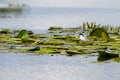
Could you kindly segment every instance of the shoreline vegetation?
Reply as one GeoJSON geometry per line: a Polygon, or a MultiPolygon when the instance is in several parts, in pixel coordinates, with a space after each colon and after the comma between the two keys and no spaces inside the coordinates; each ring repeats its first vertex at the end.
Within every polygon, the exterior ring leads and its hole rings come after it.
{"type": "MultiPolygon", "coordinates": [[[[3,52],[1,51],[16,53],[32,53],[37,55],[44,54],[52,54],[50,55],[57,54],[70,56],[77,55],[82,55],[87,54],[96,56],[97,55],[93,53],[97,53],[100,51],[107,52],[105,51],[110,51],[110,54],[120,55],[120,27],[114,27],[109,25],[105,25],[97,24],[94,22],[89,23],[87,22],[83,22],[82,26],[73,28],[63,28],[58,26],[50,27],[46,33],[33,33],[32,31],[24,30],[14,30],[4,29],[0,30],[0,51],[3,52]],[[79,33],[83,33],[87,35],[87,37],[90,41],[85,42],[85,43],[80,40],[78,36],[79,33]]],[[[102,61],[110,59],[114,59],[115,61],[120,62],[120,60],[119,56],[112,58],[112,57],[110,58],[107,56],[104,57],[108,59],[103,59],[105,58],[99,56],[99,57],[98,61],[102,61]]]]}

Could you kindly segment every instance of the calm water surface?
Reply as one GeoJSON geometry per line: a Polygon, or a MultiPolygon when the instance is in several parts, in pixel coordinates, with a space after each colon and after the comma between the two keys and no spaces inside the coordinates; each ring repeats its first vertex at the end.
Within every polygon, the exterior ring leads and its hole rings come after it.
{"type": "Polygon", "coordinates": [[[90,57],[86,58],[86,55],[82,56],[81,55],[69,57],[67,56],[59,56],[41,55],[38,56],[34,55],[21,54],[3,53],[1,51],[0,56],[0,80],[119,80],[120,78],[120,64],[118,63],[112,62],[114,63],[105,63],[107,64],[99,63],[93,63],[91,62],[96,61],[96,57],[90,57]]]}
{"type": "Polygon", "coordinates": [[[18,29],[22,29],[39,30],[47,29],[51,26],[55,26],[68,27],[76,27],[83,23],[84,22],[88,21],[90,22],[94,21],[98,24],[110,24],[116,26],[118,26],[120,23],[120,9],[108,9],[92,8],[53,8],[45,7],[47,8],[35,7],[28,7],[30,8],[25,8],[23,11],[19,12],[0,12],[0,28],[18,29]]]}
{"type": "MultiPolygon", "coordinates": [[[[86,56],[75,56],[71,57],[63,56],[58,56],[42,55],[38,56],[34,55],[18,54],[2,53],[1,51],[0,56],[0,80],[119,80],[120,78],[120,64],[115,62],[111,63],[102,64],[98,63],[90,63],[97,60],[97,57],[90,57],[86,58],[86,56]]],[[[118,9],[97,9],[79,8],[27,8],[21,12],[3,12],[5,13],[0,12],[0,29],[4,28],[13,29],[23,29],[36,30],[41,32],[41,30],[47,29],[51,26],[73,27],[75,27],[79,25],[84,21],[95,21],[98,23],[115,25],[115,26],[120,24],[120,10],[118,9]]]]}

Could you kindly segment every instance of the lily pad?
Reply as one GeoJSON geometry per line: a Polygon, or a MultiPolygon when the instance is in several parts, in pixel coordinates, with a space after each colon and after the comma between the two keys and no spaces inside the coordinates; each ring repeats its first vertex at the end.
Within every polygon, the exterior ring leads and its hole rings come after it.
{"type": "Polygon", "coordinates": [[[64,28],[55,26],[53,27],[51,27],[47,30],[54,30],[54,31],[58,30],[62,30],[64,28]]]}
{"type": "Polygon", "coordinates": [[[102,32],[102,40],[106,42],[109,41],[109,37],[107,33],[106,35],[106,32],[102,32]]]}
{"type": "Polygon", "coordinates": [[[8,29],[4,29],[0,31],[0,33],[4,33],[5,34],[9,33],[9,30],[8,29]]]}
{"type": "Polygon", "coordinates": [[[107,32],[107,30],[106,32],[104,28],[97,28],[93,30],[90,34],[90,36],[95,36],[101,38],[102,38],[103,41],[108,41],[109,40],[109,36],[107,32]]]}
{"type": "Polygon", "coordinates": [[[116,62],[120,62],[120,57],[118,57],[116,58],[111,59],[116,62]]]}
{"type": "Polygon", "coordinates": [[[40,47],[36,47],[32,49],[27,50],[30,51],[36,51],[40,50],[40,47]]]}
{"type": "Polygon", "coordinates": [[[47,48],[40,48],[40,50],[36,51],[36,54],[49,54],[58,53],[60,52],[55,49],[47,48]]]}
{"type": "Polygon", "coordinates": [[[24,43],[31,43],[35,42],[35,39],[29,38],[23,38],[20,40],[24,43]]]}
{"type": "Polygon", "coordinates": [[[49,45],[64,45],[64,41],[55,39],[51,39],[47,41],[42,44],[49,45]]]}
{"type": "Polygon", "coordinates": [[[21,30],[17,36],[17,38],[25,38],[29,37],[28,32],[27,30],[21,30]]]}
{"type": "Polygon", "coordinates": [[[45,48],[55,49],[62,50],[68,50],[69,48],[69,47],[58,45],[59,46],[54,45],[56,46],[52,45],[54,46],[50,45],[47,45],[42,48],[45,48]]]}

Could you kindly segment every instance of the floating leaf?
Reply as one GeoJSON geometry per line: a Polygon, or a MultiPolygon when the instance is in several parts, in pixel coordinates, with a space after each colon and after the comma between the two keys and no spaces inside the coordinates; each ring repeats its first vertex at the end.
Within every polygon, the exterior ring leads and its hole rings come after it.
{"type": "Polygon", "coordinates": [[[44,42],[45,45],[64,45],[64,41],[55,39],[51,39],[49,40],[44,42]]]}
{"type": "Polygon", "coordinates": [[[90,34],[90,36],[95,36],[101,38],[102,38],[103,41],[108,41],[109,40],[109,36],[107,32],[106,32],[104,28],[97,28],[93,30],[90,34]]]}
{"type": "Polygon", "coordinates": [[[0,33],[4,33],[5,34],[9,33],[9,30],[8,29],[4,29],[0,31],[0,33]]]}
{"type": "Polygon", "coordinates": [[[111,59],[116,62],[120,62],[120,57],[118,57],[116,58],[111,59]]]}
{"type": "Polygon", "coordinates": [[[108,40],[109,42],[109,36],[104,32],[102,32],[102,40],[107,42],[108,40]]]}
{"type": "Polygon", "coordinates": [[[36,41],[34,39],[30,38],[23,38],[20,40],[24,43],[34,43],[36,41]]]}
{"type": "Polygon", "coordinates": [[[110,60],[110,59],[114,58],[119,57],[119,54],[109,53],[108,53],[105,51],[98,51],[99,55],[97,60],[100,61],[110,60]]]}
{"type": "Polygon", "coordinates": [[[36,47],[32,49],[27,50],[30,51],[36,51],[40,50],[40,47],[36,47]]]}
{"type": "Polygon", "coordinates": [[[63,28],[61,27],[53,26],[55,27],[51,27],[47,30],[63,30],[63,28]]]}
{"type": "Polygon", "coordinates": [[[27,30],[21,30],[17,36],[17,38],[25,38],[29,37],[28,32],[27,30]]]}

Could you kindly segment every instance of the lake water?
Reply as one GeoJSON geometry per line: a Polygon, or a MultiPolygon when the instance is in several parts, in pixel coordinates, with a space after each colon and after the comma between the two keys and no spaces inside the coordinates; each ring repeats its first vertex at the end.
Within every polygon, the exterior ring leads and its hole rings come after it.
{"type": "Polygon", "coordinates": [[[51,8],[43,7],[45,8],[35,7],[28,7],[30,8],[25,8],[23,11],[19,12],[3,12],[5,13],[0,12],[0,28],[18,29],[22,29],[37,30],[45,30],[49,28],[50,26],[54,26],[69,27],[76,27],[83,23],[84,22],[88,21],[89,22],[93,22],[93,21],[97,23],[98,24],[110,24],[116,26],[118,26],[120,23],[120,9],[110,9],[94,8],[51,8]]]}
{"type": "MultiPolygon", "coordinates": [[[[60,56],[40,55],[39,56],[33,55],[21,54],[16,54],[0,52],[0,80],[119,80],[120,78],[120,64],[115,62],[109,63],[103,64],[105,63],[92,63],[93,61],[97,61],[97,57],[94,56],[88,57],[85,55],[72,56],[72,57],[64,56],[60,56]]],[[[90,21],[88,22],[96,21],[97,23],[104,24],[109,24],[114,25],[116,26],[120,24],[120,10],[118,9],[106,9],[76,8],[27,8],[20,12],[0,12],[0,29],[6,28],[11,29],[25,29],[34,30],[39,32],[39,31],[48,29],[51,26],[72,27],[76,27],[80,25],[84,21],[90,21]]]]}
{"type": "Polygon", "coordinates": [[[120,78],[120,72],[119,68],[120,64],[115,62],[109,63],[103,64],[105,63],[93,63],[91,62],[96,61],[97,57],[91,56],[92,57],[87,57],[87,55],[81,55],[69,57],[70,56],[62,56],[57,55],[53,56],[47,55],[38,55],[40,56],[33,55],[21,54],[17,54],[7,53],[1,52],[0,55],[0,80],[119,80],[120,78]]]}

